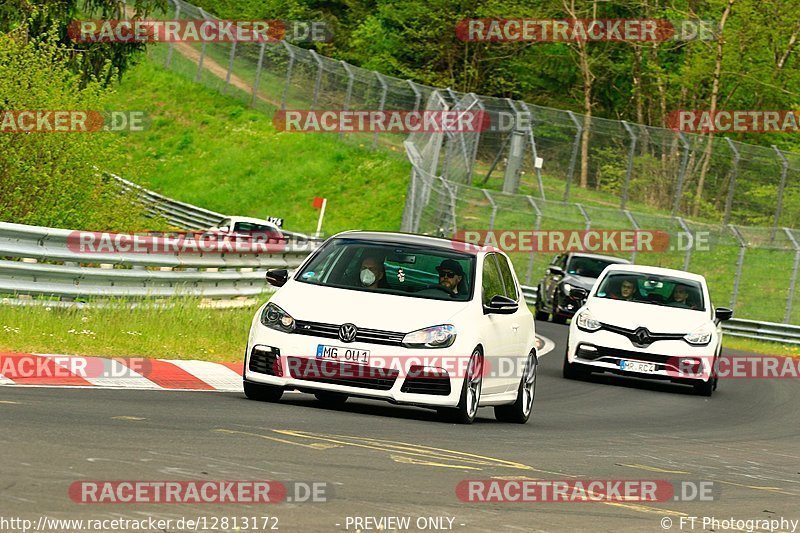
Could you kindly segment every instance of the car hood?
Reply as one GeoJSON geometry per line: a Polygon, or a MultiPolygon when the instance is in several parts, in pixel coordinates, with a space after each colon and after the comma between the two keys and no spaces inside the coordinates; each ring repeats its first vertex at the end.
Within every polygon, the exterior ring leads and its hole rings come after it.
{"type": "Polygon", "coordinates": [[[451,322],[455,315],[467,309],[471,302],[436,300],[376,293],[313,285],[291,280],[270,300],[298,320],[320,322],[332,324],[352,323],[361,328],[375,329],[400,332],[409,332],[419,329],[451,322]]]}
{"type": "Polygon", "coordinates": [[[597,278],[586,277],[582,276],[572,275],[567,275],[562,279],[561,284],[568,283],[573,286],[585,289],[588,291],[591,290],[597,280],[597,278]]]}
{"type": "Polygon", "coordinates": [[[633,330],[639,327],[645,327],[650,331],[656,333],[689,333],[701,326],[711,321],[706,312],[641,303],[592,297],[588,301],[586,305],[595,319],[601,322],[633,330]]]}

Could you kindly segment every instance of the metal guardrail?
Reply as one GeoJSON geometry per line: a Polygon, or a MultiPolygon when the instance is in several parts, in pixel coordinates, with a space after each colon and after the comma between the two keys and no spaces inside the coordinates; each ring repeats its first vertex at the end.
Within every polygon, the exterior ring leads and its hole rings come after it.
{"type": "Polygon", "coordinates": [[[147,189],[116,175],[108,173],[106,175],[114,179],[120,183],[124,192],[134,194],[138,202],[144,206],[145,210],[150,216],[163,218],[171,225],[186,229],[204,229],[214,226],[226,217],[222,214],[186,203],[178,201],[147,189]]]}
{"type": "Polygon", "coordinates": [[[128,298],[186,296],[200,296],[208,298],[229,298],[258,295],[266,289],[265,272],[268,268],[296,268],[319,243],[315,241],[291,241],[285,252],[268,254],[215,252],[192,253],[83,253],[70,245],[70,230],[0,222],[0,294],[52,296],[64,299],[87,298],[128,298]]]}
{"type": "MultiPolygon", "coordinates": [[[[725,335],[750,339],[788,344],[800,344],[800,326],[778,323],[766,322],[744,319],[734,318],[723,323],[722,328],[725,335]]],[[[521,286],[522,292],[528,305],[535,305],[537,297],[537,287],[521,286]]]]}

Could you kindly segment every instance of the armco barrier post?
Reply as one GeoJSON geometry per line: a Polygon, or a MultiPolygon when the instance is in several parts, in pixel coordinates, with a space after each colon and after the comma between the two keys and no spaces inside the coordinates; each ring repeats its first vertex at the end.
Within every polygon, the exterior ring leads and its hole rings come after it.
{"type": "MultiPolygon", "coordinates": [[[[684,220],[680,217],[674,217],[681,227],[686,234],[692,244],[693,242],[693,237],[690,229],[684,220]]],[[[691,257],[692,246],[688,246],[684,257],[684,261],[682,269],[686,272],[688,270],[691,257]]]]}
{"type": "MultiPolygon", "coordinates": [[[[540,226],[542,215],[540,209],[534,200],[531,196],[527,196],[528,201],[533,208],[536,214],[536,219],[534,229],[536,231],[540,230],[540,226]]],[[[531,280],[534,263],[535,249],[534,245],[530,253],[528,266],[526,274],[526,284],[530,284],[531,280]]]]}
{"type": "Polygon", "coordinates": [[[537,178],[537,181],[541,199],[544,200],[546,199],[542,180],[541,165],[538,164],[538,155],[534,132],[533,129],[533,115],[529,108],[525,102],[520,101],[519,104],[522,109],[527,113],[530,118],[530,122],[527,129],[528,133],[528,139],[531,147],[535,173],[537,178]]]}
{"type": "Polygon", "coordinates": [[[255,105],[257,98],[258,89],[260,84],[260,80],[262,71],[264,55],[265,53],[266,41],[262,41],[259,52],[259,56],[255,78],[252,93],[251,106],[255,105]]]}
{"type": "Polygon", "coordinates": [[[795,252],[791,277],[788,292],[785,313],[783,322],[788,324],[790,321],[792,309],[793,299],[795,289],[798,270],[798,266],[800,263],[800,246],[789,228],[783,228],[785,233],[792,244],[794,248],[795,252]]]}
{"type": "Polygon", "coordinates": [[[740,160],[740,154],[733,142],[730,138],[725,137],[726,142],[727,142],[732,153],[731,172],[730,181],[728,189],[724,213],[723,220],[723,224],[727,225],[730,220],[730,216],[734,194],[736,180],[738,173],[738,168],[740,160]]]}
{"type": "Polygon", "coordinates": [[[773,227],[771,233],[770,242],[774,241],[776,231],[779,224],[779,220],[782,212],[783,201],[783,197],[787,173],[788,171],[788,161],[780,150],[775,145],[771,145],[780,160],[782,166],[780,182],[777,195],[777,202],[774,219],[773,227]]]}
{"type": "Polygon", "coordinates": [[[739,231],[734,225],[728,225],[728,227],[739,243],[739,251],[735,276],[734,277],[734,282],[730,305],[731,310],[735,310],[736,301],[738,294],[740,280],[742,271],[746,248],[746,243],[739,231]]]}
{"type": "Polygon", "coordinates": [[[281,110],[286,110],[288,96],[296,55],[291,45],[290,45],[285,41],[281,41],[285,49],[289,55],[289,60],[287,68],[286,77],[281,102],[281,110]]]}
{"type": "Polygon", "coordinates": [[[567,111],[568,116],[573,122],[576,128],[567,176],[563,198],[564,203],[568,202],[570,193],[571,182],[572,182],[577,160],[577,155],[580,144],[581,136],[583,128],[572,111],[567,111]]]}
{"type": "Polygon", "coordinates": [[[315,51],[310,49],[309,51],[313,58],[317,64],[317,71],[315,79],[314,91],[312,97],[311,110],[315,110],[316,106],[317,106],[319,94],[321,86],[321,82],[323,70],[323,64],[321,59],[315,51]]]}
{"type": "Polygon", "coordinates": [[[630,142],[626,172],[621,198],[620,209],[625,209],[627,200],[630,181],[632,173],[635,152],[638,139],[633,130],[627,122],[623,120],[621,123],[628,133],[630,138],[630,142]]]}
{"type": "MultiPolygon", "coordinates": [[[[340,64],[347,74],[348,78],[346,93],[344,98],[343,107],[343,111],[349,111],[352,92],[354,81],[354,75],[351,68],[349,64],[344,61],[340,61],[340,64]]],[[[339,133],[339,137],[342,138],[344,137],[344,132],[342,129],[339,133]]]]}
{"type": "Polygon", "coordinates": [[[685,175],[687,169],[690,146],[686,137],[682,132],[678,132],[678,136],[683,147],[683,154],[677,182],[675,196],[673,200],[672,215],[675,216],[678,211],[683,190],[685,175]]]}
{"type": "Polygon", "coordinates": [[[237,41],[234,40],[231,44],[231,49],[229,57],[229,63],[227,72],[225,85],[222,90],[223,94],[227,93],[227,90],[230,85],[230,81],[234,64],[235,54],[236,53],[237,41]]]}
{"type": "MultiPolygon", "coordinates": [[[[383,75],[376,72],[375,74],[382,88],[379,106],[379,111],[383,113],[385,106],[388,90],[388,85],[383,75]]],[[[377,150],[378,141],[378,137],[379,133],[376,127],[376,130],[373,135],[373,141],[372,148],[377,150]]]]}
{"type": "MultiPolygon", "coordinates": [[[[168,45],[168,48],[166,57],[165,68],[169,69],[170,66],[174,48],[174,43],[170,41],[168,45]]],[[[176,21],[180,19],[181,7],[180,3],[176,0],[172,0],[172,2],[175,6],[175,13],[174,17],[176,21]]]]}
{"type": "MultiPolygon", "coordinates": [[[[629,210],[627,209],[623,211],[626,216],[636,232],[640,229],[639,224],[629,210]]],[[[631,254],[631,260],[630,258],[631,263],[635,263],[636,255],[636,248],[635,246],[631,254]]]]}
{"type": "MultiPolygon", "coordinates": [[[[201,46],[200,58],[199,56],[197,71],[195,77],[195,81],[200,81],[202,73],[205,54],[206,54],[206,49],[207,43],[204,39],[201,46]]],[[[204,19],[208,20],[209,16],[207,14],[202,8],[198,8],[200,12],[204,19]]]]}

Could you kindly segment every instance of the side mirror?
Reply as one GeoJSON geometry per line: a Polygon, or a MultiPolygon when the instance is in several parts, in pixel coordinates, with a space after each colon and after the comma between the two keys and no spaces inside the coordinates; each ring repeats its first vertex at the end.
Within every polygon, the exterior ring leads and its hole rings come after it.
{"type": "Polygon", "coordinates": [[[548,271],[550,274],[563,276],[564,275],[564,271],[561,267],[555,266],[550,266],[549,268],[548,266],[548,271]]]}
{"type": "Polygon", "coordinates": [[[500,295],[494,295],[489,302],[488,305],[484,305],[484,313],[512,314],[518,310],[519,306],[517,302],[510,298],[500,295]]]}
{"type": "Polygon", "coordinates": [[[715,319],[719,321],[726,321],[731,319],[733,315],[733,310],[723,307],[719,307],[715,309],[715,319]]]}
{"type": "Polygon", "coordinates": [[[288,279],[288,269],[269,269],[266,274],[266,279],[269,284],[277,287],[281,287],[287,283],[288,279]]]}
{"type": "Polygon", "coordinates": [[[217,231],[222,232],[220,233],[225,233],[229,232],[230,228],[227,226],[223,226],[218,228],[217,227],[217,231]]]}
{"type": "Polygon", "coordinates": [[[570,290],[569,295],[572,299],[579,300],[583,300],[587,298],[589,293],[586,289],[577,287],[572,287],[570,290]]]}

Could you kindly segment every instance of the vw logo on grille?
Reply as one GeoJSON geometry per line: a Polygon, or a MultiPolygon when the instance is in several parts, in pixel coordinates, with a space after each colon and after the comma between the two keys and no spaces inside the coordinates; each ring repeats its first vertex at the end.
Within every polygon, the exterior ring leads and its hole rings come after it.
{"type": "Polygon", "coordinates": [[[646,328],[639,328],[634,332],[634,337],[638,344],[642,345],[651,344],[651,338],[649,332],[646,328]]]}
{"type": "Polygon", "coordinates": [[[344,342],[352,342],[355,338],[357,334],[357,328],[354,324],[350,323],[346,323],[340,326],[338,334],[340,340],[344,342]]]}

